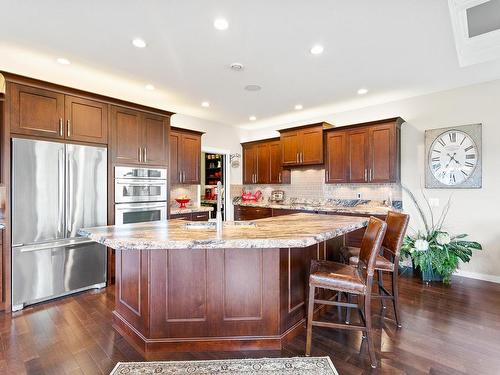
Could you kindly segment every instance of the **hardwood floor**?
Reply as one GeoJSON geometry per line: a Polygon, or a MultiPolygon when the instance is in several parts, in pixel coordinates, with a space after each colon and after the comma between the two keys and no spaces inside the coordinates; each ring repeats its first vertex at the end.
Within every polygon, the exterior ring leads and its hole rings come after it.
{"type": "MultiPolygon", "coordinates": [[[[400,282],[403,329],[396,330],[392,319],[392,308],[387,307],[387,318],[382,318],[380,305],[375,304],[374,319],[377,329],[376,343],[380,367],[374,371],[370,369],[366,348],[359,332],[342,332],[324,328],[314,328],[312,356],[330,356],[341,375],[350,374],[499,374],[500,363],[500,284],[455,277],[452,287],[438,285],[426,286],[411,276],[403,276],[400,282]]],[[[108,374],[118,361],[142,361],[142,356],[111,328],[111,314],[114,304],[114,287],[103,290],[85,293],[29,308],[14,314],[0,314],[0,374],[108,374]]],[[[190,353],[175,353],[158,356],[164,360],[184,360],[253,357],[303,356],[305,344],[305,330],[281,351],[190,353]]],[[[336,319],[336,308],[325,314],[325,319],[336,319]]]]}

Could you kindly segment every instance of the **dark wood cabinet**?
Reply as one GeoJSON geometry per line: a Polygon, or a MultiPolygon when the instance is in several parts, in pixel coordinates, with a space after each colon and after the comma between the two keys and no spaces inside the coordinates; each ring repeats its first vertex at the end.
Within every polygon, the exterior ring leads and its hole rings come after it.
{"type": "Polygon", "coordinates": [[[256,144],[242,144],[243,162],[243,184],[251,184],[256,183],[257,177],[257,154],[258,150],[256,144]]]}
{"type": "Polygon", "coordinates": [[[282,147],[282,166],[291,166],[314,165],[323,164],[323,129],[332,127],[329,123],[320,123],[308,125],[302,127],[282,130],[280,132],[280,136],[282,147]]]}
{"type": "Polygon", "coordinates": [[[106,103],[75,96],[67,95],[51,90],[12,83],[11,88],[11,133],[19,134],[94,143],[107,144],[108,134],[108,104],[106,103]]]}
{"type": "Polygon", "coordinates": [[[169,123],[169,117],[166,117],[116,106],[111,107],[111,123],[112,127],[111,136],[112,150],[113,160],[115,164],[131,164],[140,165],[163,166],[167,165],[167,138],[169,123]]]}
{"type": "Polygon", "coordinates": [[[206,211],[202,212],[182,213],[170,215],[170,219],[177,219],[191,221],[208,221],[210,213],[206,211]]]}
{"type": "Polygon", "coordinates": [[[326,132],[326,149],[325,182],[330,183],[394,183],[400,181],[400,126],[404,122],[400,117],[366,123],[358,124],[330,130],[326,132]]]}
{"type": "Polygon", "coordinates": [[[84,142],[98,143],[107,144],[108,134],[108,105],[104,103],[92,100],[66,95],[65,100],[66,134],[66,139],[84,142]]]}
{"type": "Polygon", "coordinates": [[[242,143],[243,157],[243,184],[271,184],[290,183],[290,170],[283,170],[281,162],[281,143],[279,139],[270,139],[261,141],[242,143]]]}
{"type": "Polygon", "coordinates": [[[348,174],[349,182],[356,183],[368,182],[368,129],[363,128],[352,130],[347,132],[347,152],[348,174]]]}
{"type": "Polygon", "coordinates": [[[165,117],[147,113],[146,113],[142,115],[142,131],[143,163],[153,165],[163,165],[167,164],[167,145],[168,141],[167,134],[168,125],[165,124],[165,117]]]}
{"type": "Polygon", "coordinates": [[[348,171],[347,166],[347,136],[346,132],[340,131],[326,133],[326,149],[325,172],[325,183],[344,183],[348,181],[347,174],[348,171]]]}
{"type": "Polygon", "coordinates": [[[235,205],[234,208],[234,216],[235,220],[239,221],[254,220],[272,217],[272,208],[259,207],[243,206],[235,205]]]}
{"type": "Polygon", "coordinates": [[[10,129],[12,133],[63,139],[65,135],[64,132],[64,94],[48,90],[17,84],[11,84],[10,88],[11,104],[11,127],[10,129]]]}
{"type": "Polygon", "coordinates": [[[170,145],[169,149],[170,161],[170,178],[172,184],[200,184],[201,164],[200,166],[201,154],[201,137],[203,133],[194,131],[177,128],[172,128],[170,134],[170,145]]]}

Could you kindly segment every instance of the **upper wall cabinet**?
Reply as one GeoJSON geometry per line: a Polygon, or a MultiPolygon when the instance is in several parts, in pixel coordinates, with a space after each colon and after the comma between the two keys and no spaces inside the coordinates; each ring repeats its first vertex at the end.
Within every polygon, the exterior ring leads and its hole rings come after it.
{"type": "Polygon", "coordinates": [[[282,148],[282,166],[291,166],[314,165],[323,164],[323,129],[332,127],[330,124],[322,122],[322,123],[313,124],[297,128],[280,130],[280,136],[282,148]]]}
{"type": "Polygon", "coordinates": [[[177,128],[172,128],[170,134],[170,145],[169,149],[170,161],[170,180],[172,184],[200,184],[201,167],[200,163],[201,159],[201,137],[203,133],[194,131],[177,128]]]}
{"type": "Polygon", "coordinates": [[[246,143],[242,143],[243,157],[243,184],[271,184],[290,183],[290,171],[282,169],[281,143],[279,139],[273,139],[246,143]]]}
{"type": "Polygon", "coordinates": [[[54,91],[14,83],[10,85],[11,101],[11,133],[20,134],[95,143],[107,144],[108,130],[108,104],[83,98],[67,95],[54,91]]]}
{"type": "Polygon", "coordinates": [[[400,181],[400,128],[403,121],[400,117],[372,122],[347,126],[328,131],[326,135],[326,153],[325,182],[330,183],[392,183],[400,181]]]}
{"type": "Polygon", "coordinates": [[[111,146],[113,162],[117,164],[126,164],[160,166],[165,166],[167,163],[167,146],[168,142],[167,137],[169,125],[169,117],[157,115],[122,107],[111,106],[111,146]]]}

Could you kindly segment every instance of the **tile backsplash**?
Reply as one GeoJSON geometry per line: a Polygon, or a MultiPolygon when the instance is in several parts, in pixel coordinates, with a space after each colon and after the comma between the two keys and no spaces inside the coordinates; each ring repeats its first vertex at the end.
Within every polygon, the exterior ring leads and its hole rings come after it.
{"type": "Polygon", "coordinates": [[[170,195],[170,200],[172,207],[177,207],[178,203],[175,200],[176,197],[187,195],[191,200],[188,205],[189,206],[198,207],[200,204],[200,200],[199,185],[175,185],[175,184],[171,186],[170,195]]]}
{"type": "Polygon", "coordinates": [[[301,199],[316,199],[320,200],[335,199],[357,199],[359,193],[362,200],[386,200],[390,197],[391,201],[402,200],[402,190],[400,184],[325,184],[325,173],[323,168],[301,168],[292,170],[291,177],[291,184],[277,185],[232,185],[231,192],[232,197],[241,195],[241,189],[253,191],[258,189],[262,191],[264,199],[270,196],[272,190],[283,190],[286,197],[291,197],[301,199]]]}

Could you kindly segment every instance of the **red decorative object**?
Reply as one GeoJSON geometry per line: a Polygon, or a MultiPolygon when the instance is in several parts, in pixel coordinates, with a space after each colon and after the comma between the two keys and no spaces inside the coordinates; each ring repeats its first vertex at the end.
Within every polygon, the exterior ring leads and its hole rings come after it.
{"type": "Polygon", "coordinates": [[[250,192],[246,192],[243,190],[241,195],[242,201],[258,201],[260,198],[262,194],[263,193],[259,190],[258,190],[254,193],[250,192]]]}
{"type": "Polygon", "coordinates": [[[180,204],[179,208],[187,208],[186,205],[190,200],[189,198],[185,199],[176,198],[175,200],[180,204]]]}

